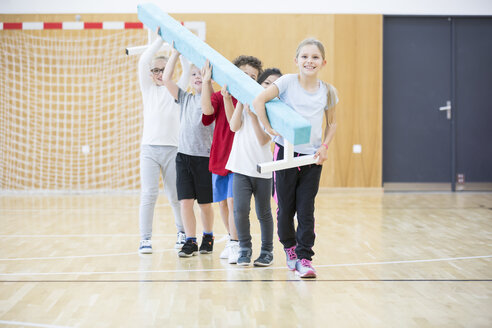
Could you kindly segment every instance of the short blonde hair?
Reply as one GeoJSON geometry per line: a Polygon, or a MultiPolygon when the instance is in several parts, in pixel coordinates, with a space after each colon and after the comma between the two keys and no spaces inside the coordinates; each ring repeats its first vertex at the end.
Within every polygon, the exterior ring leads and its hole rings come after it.
{"type": "Polygon", "coordinates": [[[153,58],[151,64],[151,65],[153,69],[155,65],[155,61],[159,60],[163,60],[167,63],[169,59],[167,56],[166,56],[160,55],[162,56],[157,56],[153,58]]]}
{"type": "Polygon", "coordinates": [[[304,40],[298,45],[296,52],[296,58],[298,58],[301,48],[307,45],[313,45],[317,46],[321,53],[323,60],[325,59],[325,50],[323,44],[318,40],[314,38],[308,38],[304,40]]]}

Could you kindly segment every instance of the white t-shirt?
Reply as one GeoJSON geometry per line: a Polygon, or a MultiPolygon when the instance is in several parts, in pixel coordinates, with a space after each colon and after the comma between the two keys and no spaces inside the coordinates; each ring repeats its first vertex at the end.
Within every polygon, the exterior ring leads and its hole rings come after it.
{"type": "MultiPolygon", "coordinates": [[[[157,145],[178,146],[179,131],[180,125],[180,109],[179,105],[175,103],[174,98],[165,86],[157,86],[150,75],[151,64],[154,56],[164,42],[159,36],[145,51],[141,56],[138,63],[139,79],[143,102],[143,119],[144,117],[143,129],[142,144],[153,145],[157,145]]],[[[189,75],[185,66],[182,60],[183,68],[183,73],[178,84],[181,88],[185,89],[188,83],[189,75]]]]}
{"type": "Polygon", "coordinates": [[[258,173],[257,168],[257,164],[265,162],[271,162],[273,159],[269,142],[262,146],[261,146],[255,133],[251,116],[243,109],[242,118],[243,122],[241,128],[235,133],[232,148],[225,168],[235,173],[239,173],[247,176],[267,179],[272,177],[272,173],[258,173]]]}
{"type": "MultiPolygon", "coordinates": [[[[274,82],[279,91],[279,99],[288,105],[303,117],[311,123],[311,128],[310,143],[294,146],[294,151],[298,153],[310,155],[315,154],[322,143],[322,127],[325,111],[334,106],[338,103],[338,98],[336,88],[319,80],[319,87],[317,91],[313,93],[306,91],[300,84],[298,78],[298,74],[287,74],[282,76],[274,82]]],[[[284,141],[282,137],[275,137],[274,141],[284,146],[284,141]]]]}

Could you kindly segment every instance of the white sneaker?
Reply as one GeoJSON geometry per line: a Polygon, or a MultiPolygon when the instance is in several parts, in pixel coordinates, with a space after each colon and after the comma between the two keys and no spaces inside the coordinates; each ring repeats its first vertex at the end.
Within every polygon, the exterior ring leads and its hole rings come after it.
{"type": "Polygon", "coordinates": [[[228,259],[229,257],[229,253],[231,244],[230,240],[230,236],[227,236],[227,240],[226,245],[224,249],[221,253],[220,255],[220,259],[228,259]]]}
{"type": "Polygon", "coordinates": [[[174,247],[176,249],[181,249],[185,243],[186,241],[186,236],[184,232],[179,231],[177,234],[177,239],[176,243],[174,247]]]}
{"type": "Polygon", "coordinates": [[[151,254],[152,252],[152,245],[151,240],[141,240],[140,243],[139,249],[139,253],[144,254],[151,254]]]}
{"type": "Polygon", "coordinates": [[[229,248],[229,252],[228,263],[231,264],[236,264],[239,257],[239,242],[237,241],[231,241],[231,245],[229,248]]]}
{"type": "Polygon", "coordinates": [[[298,259],[296,263],[296,268],[295,266],[296,274],[302,278],[316,278],[316,271],[312,266],[311,261],[310,261],[306,259],[298,259]]]}

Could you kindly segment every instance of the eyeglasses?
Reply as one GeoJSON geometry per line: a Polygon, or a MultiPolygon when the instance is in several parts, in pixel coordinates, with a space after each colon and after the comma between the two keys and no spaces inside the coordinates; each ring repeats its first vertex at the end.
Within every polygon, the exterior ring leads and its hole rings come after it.
{"type": "Polygon", "coordinates": [[[157,74],[162,73],[164,72],[164,68],[161,69],[157,68],[153,68],[152,70],[151,68],[151,72],[155,75],[159,75],[157,74]]]}

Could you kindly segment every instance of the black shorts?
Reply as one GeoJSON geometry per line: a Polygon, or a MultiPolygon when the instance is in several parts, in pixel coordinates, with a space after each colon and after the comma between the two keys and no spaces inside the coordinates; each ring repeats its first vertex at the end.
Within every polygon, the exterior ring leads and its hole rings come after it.
{"type": "Polygon", "coordinates": [[[178,200],[189,199],[196,199],[199,204],[213,203],[212,175],[209,171],[209,157],[193,156],[184,154],[178,152],[176,156],[176,183],[178,200]]]}

